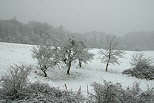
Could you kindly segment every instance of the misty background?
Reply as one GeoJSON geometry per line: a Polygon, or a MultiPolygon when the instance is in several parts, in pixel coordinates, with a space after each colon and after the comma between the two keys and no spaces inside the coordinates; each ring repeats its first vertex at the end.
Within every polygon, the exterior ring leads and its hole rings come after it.
{"type": "Polygon", "coordinates": [[[34,44],[38,44],[43,43],[44,38],[53,45],[55,45],[61,42],[61,43],[70,37],[74,37],[84,41],[89,47],[103,48],[102,44],[107,34],[118,35],[122,45],[121,45],[120,49],[135,50],[154,50],[154,1],[152,0],[0,0],[0,41],[11,42],[23,43],[34,44]]]}

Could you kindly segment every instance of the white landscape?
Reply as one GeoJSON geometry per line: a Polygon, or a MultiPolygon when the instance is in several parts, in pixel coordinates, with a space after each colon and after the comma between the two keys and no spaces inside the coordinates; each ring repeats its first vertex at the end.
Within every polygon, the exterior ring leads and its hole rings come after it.
{"type": "Polygon", "coordinates": [[[49,85],[64,90],[66,89],[66,85],[68,90],[77,91],[80,87],[82,92],[86,97],[87,93],[87,87],[88,85],[89,92],[93,92],[93,89],[91,85],[94,81],[95,82],[102,84],[104,80],[108,82],[118,83],[122,84],[123,88],[130,87],[136,82],[140,84],[141,89],[145,90],[148,88],[153,88],[154,86],[154,80],[138,79],[135,77],[131,77],[120,73],[126,69],[127,69],[131,68],[130,61],[131,56],[137,52],[141,52],[145,54],[147,56],[153,57],[154,56],[154,52],[152,51],[125,51],[125,53],[124,58],[120,58],[120,65],[109,65],[109,68],[107,73],[105,70],[105,64],[102,63],[99,58],[100,58],[99,50],[91,48],[90,52],[95,54],[94,59],[89,62],[87,63],[89,64],[85,64],[80,68],[79,68],[77,63],[73,63],[70,71],[70,75],[66,75],[66,67],[62,65],[58,67],[50,68],[47,71],[48,77],[44,77],[38,74],[42,74],[40,70],[38,69],[37,68],[37,60],[33,59],[32,56],[32,47],[36,45],[32,45],[20,44],[12,43],[6,43],[0,42],[0,76],[4,75],[6,74],[8,69],[7,68],[16,64],[21,65],[21,64],[26,65],[30,65],[34,68],[28,77],[29,81],[32,82],[39,81],[45,83],[49,83],[49,85]]]}
{"type": "Polygon", "coordinates": [[[154,0],[0,0],[0,103],[154,103],[154,0]]]}

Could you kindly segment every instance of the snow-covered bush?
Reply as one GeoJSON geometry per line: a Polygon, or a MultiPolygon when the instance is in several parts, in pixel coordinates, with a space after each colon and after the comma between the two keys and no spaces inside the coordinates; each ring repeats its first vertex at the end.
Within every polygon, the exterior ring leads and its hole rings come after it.
{"type": "Polygon", "coordinates": [[[148,89],[140,94],[139,97],[142,102],[140,103],[154,103],[154,88],[150,89],[148,89]]]}
{"type": "Polygon", "coordinates": [[[92,85],[94,88],[94,94],[91,94],[89,98],[87,99],[90,99],[86,102],[89,103],[154,103],[154,88],[150,89],[149,88],[145,91],[142,91],[141,88],[140,88],[138,83],[135,83],[131,88],[129,87],[125,89],[123,89],[121,84],[118,83],[114,84],[113,83],[104,81],[104,85],[96,83],[93,83],[92,85]]]}
{"type": "MultiPolygon", "coordinates": [[[[15,100],[6,100],[11,102],[11,103],[15,102],[13,103],[83,103],[84,99],[82,95],[78,93],[62,90],[57,89],[54,87],[50,87],[48,84],[36,82],[34,83],[29,84],[26,88],[22,89],[22,96],[24,97],[20,98],[19,98],[15,100]]],[[[21,97],[20,95],[19,97],[21,97]]]]}
{"type": "Polygon", "coordinates": [[[28,89],[29,90],[31,91],[31,98],[30,96],[31,101],[34,101],[34,99],[36,103],[36,101],[38,102],[42,101],[46,103],[82,103],[82,102],[84,99],[82,95],[77,93],[72,92],[65,90],[61,90],[54,88],[56,87],[50,87],[48,84],[36,82],[32,84],[31,84],[28,89]]]}
{"type": "Polygon", "coordinates": [[[131,102],[133,103],[154,103],[154,88],[149,88],[146,90],[145,91],[141,90],[141,89],[138,83],[136,83],[130,88],[129,86],[126,90],[127,92],[131,94],[136,98],[137,98],[137,102],[133,101],[135,102],[131,102]]]}
{"type": "MultiPolygon", "coordinates": [[[[134,103],[134,100],[135,101],[139,100],[133,96],[134,95],[127,92],[127,91],[123,89],[121,84],[117,83],[118,84],[112,84],[114,83],[104,81],[104,85],[98,84],[99,83],[94,83],[91,85],[95,88],[94,89],[95,94],[91,96],[95,99],[93,99],[94,103],[134,103]]],[[[136,103],[138,102],[135,102],[136,103]]]]}
{"type": "Polygon", "coordinates": [[[129,76],[134,76],[141,79],[146,79],[150,80],[154,79],[154,66],[150,65],[152,64],[152,59],[149,57],[145,57],[144,54],[140,53],[138,54],[136,54],[132,56],[130,64],[134,67],[132,69],[128,69],[122,72],[124,74],[131,75],[129,76]]]}
{"type": "Polygon", "coordinates": [[[134,54],[131,59],[130,64],[133,66],[140,67],[141,66],[148,67],[153,63],[153,59],[150,57],[144,57],[146,56],[142,53],[136,53],[138,54],[134,54]]]}
{"type": "Polygon", "coordinates": [[[127,92],[128,92],[134,95],[134,96],[138,95],[141,91],[140,86],[139,88],[139,83],[135,83],[131,88],[129,87],[126,88],[127,92]]]}
{"type": "Polygon", "coordinates": [[[14,65],[16,66],[12,66],[9,70],[9,71],[10,72],[5,75],[1,77],[0,81],[2,85],[2,88],[0,94],[0,98],[9,99],[16,99],[20,97],[21,99],[22,95],[21,97],[22,93],[22,89],[23,89],[27,86],[28,82],[27,79],[28,79],[27,77],[29,74],[31,70],[31,66],[20,65],[22,66],[14,65]]]}
{"type": "Polygon", "coordinates": [[[57,89],[54,87],[50,87],[48,84],[42,83],[37,82],[33,83],[28,82],[28,78],[27,77],[31,70],[31,66],[26,66],[22,65],[20,66],[16,65],[16,66],[11,67],[9,72],[5,75],[1,77],[0,82],[2,86],[2,88],[0,88],[0,102],[8,103],[82,103],[84,100],[83,96],[79,93],[77,93],[65,90],[59,90],[57,87],[57,89]]]}

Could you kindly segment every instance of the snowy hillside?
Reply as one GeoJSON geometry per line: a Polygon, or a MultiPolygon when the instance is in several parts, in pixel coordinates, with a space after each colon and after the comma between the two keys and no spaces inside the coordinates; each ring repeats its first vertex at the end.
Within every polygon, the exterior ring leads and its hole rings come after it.
{"type": "MultiPolygon", "coordinates": [[[[105,64],[101,63],[99,58],[100,56],[98,52],[100,50],[96,49],[92,49],[89,51],[95,54],[95,55],[94,59],[88,64],[84,64],[82,68],[79,68],[77,64],[75,62],[71,68],[71,72],[70,70],[71,75],[67,75],[66,72],[66,68],[63,66],[52,68],[51,68],[47,71],[48,77],[48,78],[38,75],[38,74],[42,73],[35,67],[37,66],[36,62],[37,61],[32,58],[31,53],[32,45],[17,44],[11,43],[4,43],[0,42],[0,75],[6,74],[5,73],[8,67],[13,65],[16,64],[22,64],[31,65],[35,68],[32,72],[29,77],[29,80],[33,82],[36,81],[46,82],[50,84],[52,86],[58,87],[61,89],[65,89],[65,84],[66,84],[68,89],[73,89],[71,90],[76,91],[81,87],[82,92],[86,93],[88,84],[90,90],[91,89],[93,88],[89,85],[94,82],[103,83],[103,80],[110,81],[114,83],[120,83],[125,87],[132,86],[133,82],[138,82],[141,86],[142,89],[146,89],[148,84],[149,87],[154,87],[154,81],[152,80],[148,80],[150,81],[138,79],[134,77],[129,77],[121,73],[122,71],[131,67],[129,63],[130,59],[130,57],[136,52],[132,51],[126,51],[126,53],[124,56],[124,58],[120,59],[120,65],[110,65],[108,70],[110,71],[106,72],[105,69],[105,64]]],[[[152,51],[142,51],[146,56],[150,56],[152,57],[154,56],[154,52],[152,51]]]]}

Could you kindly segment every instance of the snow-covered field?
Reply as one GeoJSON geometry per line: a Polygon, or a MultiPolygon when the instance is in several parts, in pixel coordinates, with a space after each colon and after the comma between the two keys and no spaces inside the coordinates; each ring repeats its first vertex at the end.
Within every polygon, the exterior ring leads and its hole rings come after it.
{"type": "MultiPolygon", "coordinates": [[[[134,77],[129,77],[121,73],[122,71],[131,67],[129,63],[131,56],[136,52],[134,51],[126,51],[126,53],[123,58],[120,59],[121,64],[119,65],[110,65],[108,70],[110,71],[106,72],[105,69],[105,64],[101,63],[99,57],[98,49],[92,49],[89,51],[95,54],[94,60],[93,60],[88,64],[84,64],[82,68],[79,68],[75,62],[71,68],[71,75],[67,75],[66,72],[66,68],[62,66],[60,67],[50,68],[47,73],[48,74],[48,78],[38,75],[40,71],[37,69],[34,69],[30,75],[28,79],[32,82],[39,81],[46,83],[48,83],[52,86],[58,87],[61,89],[65,89],[65,84],[66,84],[68,89],[71,90],[76,91],[81,87],[82,93],[86,93],[87,89],[87,85],[89,89],[90,92],[92,89],[91,84],[94,82],[103,83],[104,80],[113,82],[114,83],[120,83],[124,86],[122,87],[126,87],[130,86],[131,87],[134,82],[138,82],[143,90],[147,88],[148,86],[150,87],[154,87],[154,81],[152,80],[148,80],[150,81],[138,79],[134,77]],[[36,70],[38,74],[35,73],[36,70]]],[[[4,43],[0,42],[0,75],[4,75],[9,67],[15,64],[22,64],[35,66],[33,67],[36,68],[37,64],[37,61],[32,58],[31,53],[32,45],[28,45],[11,43],[4,43]]],[[[141,51],[147,56],[149,56],[154,57],[154,51],[141,51]]]]}

